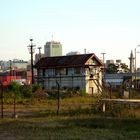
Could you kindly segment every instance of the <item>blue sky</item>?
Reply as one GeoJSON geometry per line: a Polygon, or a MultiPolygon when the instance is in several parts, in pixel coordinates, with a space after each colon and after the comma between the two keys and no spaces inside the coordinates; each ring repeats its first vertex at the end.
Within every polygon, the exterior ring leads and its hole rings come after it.
{"type": "MultiPolygon", "coordinates": [[[[31,36],[34,38],[34,43],[36,44],[36,48],[40,46],[42,47],[42,53],[44,50],[44,44],[52,39],[53,34],[53,40],[60,41],[63,45],[63,55],[71,51],[78,51],[83,54],[86,47],[87,52],[94,53],[100,58],[102,58],[101,52],[106,52],[105,59],[122,59],[123,61],[129,63],[128,58],[132,49],[134,51],[135,47],[140,44],[140,7],[140,0],[0,0],[0,49],[1,47],[0,56],[0,60],[7,60],[17,58],[26,60],[30,59],[27,47],[30,42],[29,40],[31,36]]],[[[140,58],[140,54],[137,54],[137,59],[140,58]]],[[[140,50],[138,47],[137,50],[140,50]]],[[[37,48],[36,53],[38,52],[37,48]]]]}

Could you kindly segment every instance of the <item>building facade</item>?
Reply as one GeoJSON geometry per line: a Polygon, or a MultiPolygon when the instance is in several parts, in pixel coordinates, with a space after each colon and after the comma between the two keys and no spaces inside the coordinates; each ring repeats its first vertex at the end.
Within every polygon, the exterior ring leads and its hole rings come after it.
{"type": "Polygon", "coordinates": [[[27,69],[28,61],[21,60],[15,59],[14,60],[10,62],[11,67],[10,65],[11,69],[18,70],[26,70],[27,69]]]}
{"type": "Polygon", "coordinates": [[[60,42],[50,41],[51,42],[46,42],[45,46],[44,47],[44,52],[46,57],[58,56],[62,56],[62,44],[60,42]]]}
{"type": "Polygon", "coordinates": [[[53,89],[51,88],[57,87],[57,81],[60,85],[62,89],[64,87],[67,88],[73,89],[77,88],[85,90],[86,93],[90,94],[97,93],[101,93],[102,91],[102,72],[101,67],[102,69],[103,64],[100,60],[96,55],[92,53],[93,54],[89,54],[73,55],[67,56],[49,57],[41,58],[35,65],[36,70],[37,68],[37,74],[36,81],[40,84],[42,84],[44,88],[49,89],[53,89]]]}

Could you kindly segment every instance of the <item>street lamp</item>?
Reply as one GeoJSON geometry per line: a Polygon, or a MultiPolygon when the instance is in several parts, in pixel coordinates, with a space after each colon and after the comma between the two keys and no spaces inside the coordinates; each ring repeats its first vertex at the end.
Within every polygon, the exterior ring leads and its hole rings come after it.
{"type": "Polygon", "coordinates": [[[33,57],[34,49],[35,45],[33,45],[33,39],[31,37],[30,41],[31,43],[28,47],[29,52],[31,55],[31,68],[32,80],[32,84],[34,84],[34,76],[33,63],[33,57]]]}
{"type": "Polygon", "coordinates": [[[140,48],[140,45],[137,45],[135,48],[135,87],[137,90],[137,66],[136,53],[137,53],[136,50],[139,46],[140,48]]]}

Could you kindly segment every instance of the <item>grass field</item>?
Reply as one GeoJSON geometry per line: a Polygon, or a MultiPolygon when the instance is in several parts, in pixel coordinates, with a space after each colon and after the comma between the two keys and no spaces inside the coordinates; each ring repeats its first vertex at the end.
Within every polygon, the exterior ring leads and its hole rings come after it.
{"type": "Polygon", "coordinates": [[[96,107],[91,106],[91,103],[95,103],[95,100],[93,98],[85,97],[77,97],[79,98],[60,99],[60,113],[61,114],[57,115],[57,100],[50,100],[39,102],[35,102],[24,104],[16,104],[16,112],[18,116],[16,119],[12,118],[13,110],[13,104],[4,104],[4,118],[0,120],[0,140],[140,140],[140,128],[139,126],[140,122],[140,117],[132,114],[136,113],[138,114],[139,110],[137,107],[136,110],[127,107],[123,112],[117,110],[123,107],[117,106],[111,112],[115,111],[115,115],[108,112],[104,115],[103,112],[97,112],[96,107]]]}
{"type": "Polygon", "coordinates": [[[3,140],[7,139],[12,140],[25,140],[23,139],[30,140],[138,140],[140,137],[140,126],[139,128],[140,120],[138,119],[125,119],[107,118],[103,118],[91,116],[68,117],[64,117],[59,117],[37,118],[23,119],[19,119],[15,120],[11,119],[5,119],[0,121],[0,139],[3,140]]]}

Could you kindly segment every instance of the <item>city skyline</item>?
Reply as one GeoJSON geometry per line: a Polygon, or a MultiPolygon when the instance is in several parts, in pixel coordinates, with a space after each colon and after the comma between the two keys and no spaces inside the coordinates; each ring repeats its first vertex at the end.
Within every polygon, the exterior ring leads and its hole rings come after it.
{"type": "MultiPolygon", "coordinates": [[[[22,1],[16,0],[10,0],[12,1],[4,0],[5,1],[0,0],[0,18],[1,16],[0,28],[1,32],[0,33],[0,47],[1,45],[0,58],[2,60],[8,60],[16,58],[26,60],[30,59],[30,54],[29,54],[27,46],[30,45],[30,37],[33,37],[34,41],[36,45],[36,53],[38,53],[37,47],[42,47],[42,53],[45,43],[52,40],[52,34],[54,41],[60,41],[63,46],[63,55],[69,52],[74,51],[78,51],[83,54],[85,48],[87,52],[94,53],[100,58],[103,58],[101,53],[105,52],[105,60],[110,59],[117,60],[115,59],[120,59],[129,65],[129,57],[132,49],[134,55],[134,50],[136,46],[140,44],[140,30],[139,26],[140,24],[140,20],[139,16],[140,10],[139,8],[140,2],[139,0],[120,0],[116,1],[112,0],[98,0],[58,0],[60,1],[52,0],[26,0],[22,1]]],[[[139,54],[137,54],[137,66],[140,67],[139,54]]],[[[140,48],[137,48],[139,52],[140,48]]]]}

